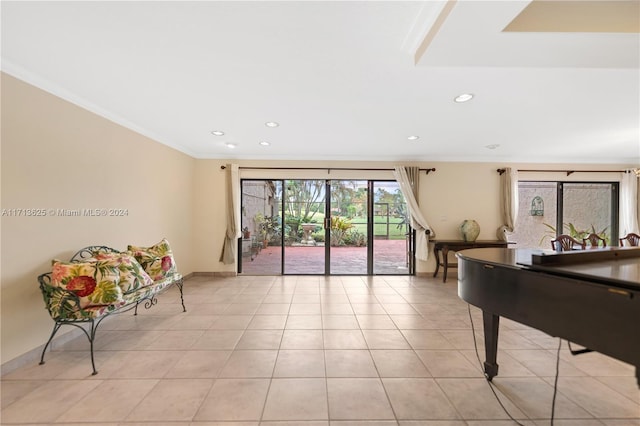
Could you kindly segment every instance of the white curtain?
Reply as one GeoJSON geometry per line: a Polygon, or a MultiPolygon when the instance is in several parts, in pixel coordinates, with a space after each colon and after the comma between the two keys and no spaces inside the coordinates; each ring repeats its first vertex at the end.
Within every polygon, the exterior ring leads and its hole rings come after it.
{"type": "Polygon", "coordinates": [[[417,167],[407,168],[403,166],[396,166],[394,169],[394,175],[400,186],[401,191],[407,203],[411,227],[416,230],[416,258],[423,261],[427,261],[429,252],[428,243],[429,238],[435,238],[435,233],[422,214],[416,199],[418,186],[419,170],[417,167]]]}
{"type": "Polygon", "coordinates": [[[501,241],[509,241],[506,232],[513,232],[515,227],[518,214],[518,205],[519,201],[518,196],[518,175],[517,170],[510,168],[505,168],[503,173],[500,176],[500,203],[502,224],[497,231],[497,238],[501,241]]]}
{"type": "Polygon", "coordinates": [[[636,174],[636,170],[626,170],[622,175],[620,190],[620,237],[624,237],[629,233],[640,233],[639,227],[638,208],[638,177],[636,174]]]}
{"type": "Polygon", "coordinates": [[[238,239],[241,235],[241,228],[239,212],[240,208],[240,193],[239,166],[236,164],[227,164],[225,169],[226,173],[226,195],[227,201],[226,205],[227,215],[226,232],[221,255],[219,260],[225,264],[231,264],[235,263],[238,243],[238,239]]]}

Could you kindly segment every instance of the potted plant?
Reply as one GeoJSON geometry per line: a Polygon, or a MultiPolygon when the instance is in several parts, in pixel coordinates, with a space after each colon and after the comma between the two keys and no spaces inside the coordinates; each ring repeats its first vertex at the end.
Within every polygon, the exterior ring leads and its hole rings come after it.
{"type": "Polygon", "coordinates": [[[242,229],[243,234],[243,238],[245,239],[249,239],[251,234],[247,226],[242,229]]]}

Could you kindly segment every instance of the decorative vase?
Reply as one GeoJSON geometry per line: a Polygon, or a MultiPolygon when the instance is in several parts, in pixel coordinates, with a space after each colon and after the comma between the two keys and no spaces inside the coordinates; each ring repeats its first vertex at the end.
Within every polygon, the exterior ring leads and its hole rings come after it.
{"type": "Polygon", "coordinates": [[[474,242],[477,238],[480,232],[480,228],[478,223],[474,220],[464,220],[460,226],[460,232],[462,237],[465,242],[474,242]]]}

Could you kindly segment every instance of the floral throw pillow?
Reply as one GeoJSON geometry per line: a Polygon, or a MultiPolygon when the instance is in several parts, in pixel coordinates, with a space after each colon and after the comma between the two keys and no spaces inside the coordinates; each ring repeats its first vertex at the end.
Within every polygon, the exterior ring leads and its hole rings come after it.
{"type": "Polygon", "coordinates": [[[95,262],[72,262],[68,263],[54,260],[52,266],[51,282],[53,286],[60,287],[72,292],[78,296],[81,308],[96,306],[117,305],[124,304],[123,294],[121,289],[118,284],[120,276],[117,268],[110,265],[100,265],[95,262]]]}
{"type": "Polygon", "coordinates": [[[165,239],[150,247],[141,247],[129,245],[128,250],[142,266],[149,276],[155,281],[160,280],[168,276],[177,272],[175,261],[168,241],[165,239]]]}
{"type": "Polygon", "coordinates": [[[93,257],[98,264],[98,268],[102,264],[106,264],[117,268],[120,275],[119,285],[125,295],[142,288],[154,284],[153,280],[145,271],[137,260],[131,255],[127,253],[98,253],[93,257]]]}

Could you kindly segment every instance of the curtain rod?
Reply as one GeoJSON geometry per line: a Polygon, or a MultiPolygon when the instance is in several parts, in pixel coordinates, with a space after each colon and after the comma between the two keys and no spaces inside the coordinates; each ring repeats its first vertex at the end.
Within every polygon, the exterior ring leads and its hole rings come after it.
{"type": "MultiPolygon", "coordinates": [[[[373,168],[351,168],[329,167],[309,167],[305,168],[297,167],[239,167],[239,169],[256,170],[327,170],[328,175],[332,170],[353,171],[392,171],[395,169],[373,168]]],[[[435,172],[437,170],[434,168],[421,169],[418,171],[425,171],[427,175],[431,172],[435,172]]],[[[227,168],[224,164],[220,168],[223,170],[227,168]]]]}
{"type": "MultiPolygon", "coordinates": [[[[627,173],[629,171],[623,170],[553,170],[531,169],[518,169],[517,172],[565,172],[567,176],[577,172],[601,173],[619,173],[623,172],[627,173]]],[[[507,170],[503,168],[501,169],[497,169],[497,172],[501,175],[507,170]]]]}

